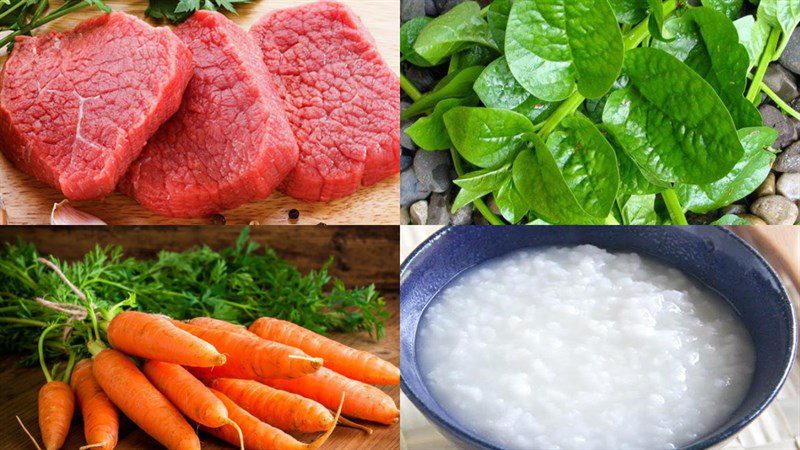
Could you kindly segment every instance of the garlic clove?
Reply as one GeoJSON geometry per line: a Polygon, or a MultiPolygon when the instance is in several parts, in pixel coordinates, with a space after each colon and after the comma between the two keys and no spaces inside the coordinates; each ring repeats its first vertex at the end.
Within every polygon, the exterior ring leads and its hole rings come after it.
{"type": "Polygon", "coordinates": [[[70,205],[68,200],[64,200],[61,202],[55,203],[51,212],[50,221],[50,225],[107,225],[104,221],[92,215],[77,209],[70,205]]]}
{"type": "Polygon", "coordinates": [[[8,216],[2,196],[0,196],[0,225],[8,225],[8,216]]]}

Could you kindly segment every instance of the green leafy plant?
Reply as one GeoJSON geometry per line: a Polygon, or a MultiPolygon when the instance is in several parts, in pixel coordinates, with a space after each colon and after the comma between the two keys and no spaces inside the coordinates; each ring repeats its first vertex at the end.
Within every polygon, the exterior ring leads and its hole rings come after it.
{"type": "Polygon", "coordinates": [[[16,37],[30,34],[34,30],[52,21],[84,8],[93,6],[105,12],[111,12],[111,9],[106,6],[102,0],[67,0],[51,10],[49,0],[0,0],[0,32],[6,32],[0,41],[0,48],[5,48],[10,51],[13,47],[16,37]]]}
{"type": "MultiPolygon", "coordinates": [[[[707,0],[697,8],[672,0],[497,0],[481,10],[476,2],[466,2],[437,18],[421,17],[405,23],[401,29],[401,57],[405,63],[425,67],[448,63],[448,75],[429,92],[421,93],[402,75],[401,86],[414,103],[403,112],[402,119],[417,118],[407,133],[423,151],[450,151],[458,176],[454,183],[460,188],[452,209],[472,203],[490,223],[615,224],[687,224],[686,212],[707,213],[747,196],[766,178],[774,157],[775,131],[763,127],[756,105],[762,90],[790,115],[800,116],[762,84],[767,65],[778,58],[790,34],[800,20],[800,0],[761,0],[757,15],[741,17],[743,0],[707,0]],[[489,211],[482,198],[493,195],[501,216],[489,211]]],[[[721,217],[720,223],[739,223],[734,217],[721,217]]]]}
{"type": "MultiPolygon", "coordinates": [[[[319,333],[365,331],[377,338],[383,337],[385,320],[389,317],[383,300],[373,286],[347,288],[341,280],[331,277],[327,270],[332,261],[323,262],[319,270],[301,274],[298,269],[269,249],[262,249],[250,239],[245,228],[235,246],[218,251],[203,246],[183,252],[160,252],[154,261],[125,257],[121,247],[97,247],[80,260],[71,263],[51,258],[52,263],[87,297],[83,302],[56,273],[38,260],[41,256],[33,245],[21,242],[0,246],[0,353],[15,352],[34,355],[28,362],[35,362],[36,342],[43,328],[49,324],[58,322],[79,331],[90,326],[85,315],[86,307],[109,314],[123,307],[164,314],[179,320],[207,316],[247,325],[260,316],[282,318],[319,333]],[[83,309],[84,318],[65,324],[65,313],[83,309]]],[[[85,354],[85,344],[81,337],[92,333],[75,332],[66,339],[53,332],[47,342],[48,355],[56,356],[68,353],[85,354]]]]}
{"type": "Polygon", "coordinates": [[[148,8],[145,10],[145,14],[156,19],[163,19],[175,23],[183,22],[195,12],[201,10],[219,10],[223,9],[233,14],[237,14],[235,5],[241,3],[247,3],[251,0],[149,0],[148,8]]]}

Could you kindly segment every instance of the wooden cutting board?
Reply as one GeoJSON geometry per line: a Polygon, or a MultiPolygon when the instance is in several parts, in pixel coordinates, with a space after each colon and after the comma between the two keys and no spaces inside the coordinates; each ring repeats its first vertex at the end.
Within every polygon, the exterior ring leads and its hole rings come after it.
{"type": "MultiPolygon", "coordinates": [[[[351,196],[328,203],[305,203],[276,192],[264,200],[247,204],[223,214],[226,222],[232,224],[245,224],[255,221],[265,224],[399,224],[399,174],[370,187],[363,187],[351,196]],[[300,212],[298,220],[289,220],[289,212],[295,208],[300,212]]],[[[53,204],[64,199],[60,192],[20,172],[4,157],[0,156],[0,194],[5,203],[11,224],[47,224],[53,204]]],[[[399,2],[395,0],[341,0],[352,8],[375,38],[380,52],[393,70],[399,74],[399,2]]],[[[95,215],[110,224],[209,224],[212,219],[172,219],[155,215],[128,197],[116,192],[103,200],[75,203],[76,207],[95,215]]],[[[238,7],[239,16],[228,14],[229,18],[246,29],[268,11],[312,2],[312,0],[256,0],[238,7]]],[[[101,14],[97,9],[87,8],[54,21],[38,31],[70,29],[85,19],[101,14]]],[[[147,0],[109,0],[105,3],[114,10],[127,12],[144,19],[147,0]]],[[[214,223],[222,222],[217,217],[214,223]]],[[[146,19],[155,25],[153,19],[146,19]]],[[[6,60],[2,56],[0,64],[6,60]]]]}
{"type": "MultiPolygon", "coordinates": [[[[375,282],[385,299],[391,315],[386,324],[386,336],[376,342],[365,333],[333,334],[332,338],[347,345],[373,353],[399,366],[399,295],[398,234],[397,227],[256,227],[251,230],[251,238],[260,244],[269,246],[304,273],[317,269],[332,255],[336,259],[331,268],[331,274],[341,278],[348,287],[375,282]]],[[[54,228],[30,227],[0,227],[0,242],[16,240],[17,236],[35,244],[42,253],[50,252],[67,260],[79,259],[94,243],[124,245],[126,255],[142,258],[153,257],[156,247],[178,251],[203,243],[217,250],[232,245],[240,231],[231,227],[60,227],[54,228]]],[[[18,355],[0,355],[0,450],[34,449],[33,445],[17,423],[15,416],[19,416],[33,435],[40,440],[37,415],[37,392],[45,380],[39,367],[27,368],[17,367],[18,355]]],[[[399,450],[399,424],[386,426],[361,422],[375,430],[370,436],[356,429],[341,427],[336,429],[323,449],[399,450]]],[[[159,444],[124,418],[117,449],[160,449],[159,444]]],[[[81,420],[75,418],[68,439],[63,448],[73,450],[85,444],[81,420]]],[[[204,449],[234,449],[234,447],[203,433],[201,439],[204,449]]],[[[399,406],[400,386],[381,386],[382,390],[391,396],[399,406]]],[[[310,436],[302,436],[305,442],[310,442],[310,436]]]]}

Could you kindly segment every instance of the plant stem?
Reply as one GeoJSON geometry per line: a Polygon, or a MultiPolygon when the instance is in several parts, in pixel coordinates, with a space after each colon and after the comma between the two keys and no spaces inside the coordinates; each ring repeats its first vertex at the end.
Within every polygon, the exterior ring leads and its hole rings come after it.
{"type": "Polygon", "coordinates": [[[45,322],[33,320],[32,319],[14,318],[0,317],[0,323],[8,323],[20,325],[25,326],[39,327],[43,327],[48,324],[45,322]]]}
{"type": "Polygon", "coordinates": [[[62,381],[68,384],[69,384],[70,380],[70,376],[76,359],[75,355],[76,354],[71,352],[68,361],[64,374],[62,378],[62,381]]]}
{"type": "MultiPolygon", "coordinates": [[[[484,217],[487,221],[493,225],[502,225],[505,223],[495,215],[488,207],[481,198],[473,200],[473,203],[478,210],[484,217]]],[[[458,177],[463,175],[463,170],[460,158],[454,148],[451,148],[450,151],[458,177]]]]}
{"type": "Polygon", "coordinates": [[[746,97],[750,102],[756,105],[760,102],[759,96],[761,89],[762,81],[769,64],[771,62],[780,34],[780,30],[776,29],[772,29],[757,68],[747,92],[746,97]]]}
{"type": "Polygon", "coordinates": [[[55,323],[46,328],[41,334],[38,341],[38,351],[39,361],[47,382],[53,381],[50,372],[47,367],[44,356],[44,342],[47,334],[53,329],[60,325],[57,323],[55,323]]]}
{"type": "Polygon", "coordinates": [[[684,214],[683,209],[677,196],[673,189],[667,189],[661,193],[663,200],[664,200],[673,224],[678,225],[689,225],[684,214]]]}
{"type": "MultiPolygon", "coordinates": [[[[630,31],[623,36],[624,49],[629,50],[638,47],[649,35],[649,25],[648,27],[649,18],[646,18],[630,31]]],[[[674,11],[677,5],[675,0],[668,0],[663,3],[663,14],[665,17],[674,11]]]]}
{"type": "Polygon", "coordinates": [[[790,115],[796,119],[800,121],[800,113],[787,104],[773,91],[764,83],[762,82],[759,88],[764,91],[786,114],[790,115]]]}
{"type": "Polygon", "coordinates": [[[63,8],[63,6],[41,19],[30,23],[0,40],[0,48],[1,48],[12,42],[16,36],[25,34],[38,27],[47,23],[70,13],[89,6],[89,4],[83,1],[70,7],[63,8]]]}
{"type": "Polygon", "coordinates": [[[408,80],[404,74],[400,74],[400,85],[402,89],[409,97],[413,101],[417,101],[422,95],[420,91],[408,80]]]}
{"type": "Polygon", "coordinates": [[[580,93],[576,91],[562,103],[544,123],[538,133],[539,137],[543,140],[553,131],[564,118],[573,113],[581,105],[585,98],[580,93]]]}

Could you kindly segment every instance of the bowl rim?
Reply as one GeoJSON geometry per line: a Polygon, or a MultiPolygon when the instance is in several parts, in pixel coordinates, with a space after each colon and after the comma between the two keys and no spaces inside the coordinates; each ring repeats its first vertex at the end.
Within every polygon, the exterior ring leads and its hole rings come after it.
{"type": "MultiPolygon", "coordinates": [[[[784,282],[765,258],[748,242],[729,229],[718,226],[703,225],[698,227],[715,229],[740,244],[755,257],[756,262],[766,268],[768,273],[778,281],[779,291],[783,300],[788,304],[789,319],[791,323],[790,332],[790,347],[788,353],[788,362],[784,360],[784,369],[780,376],[780,380],[767,397],[763,400],[741,420],[720,431],[710,435],[679,450],[699,450],[706,449],[725,441],[741,431],[758,417],[772,402],[784,386],[790,374],[798,348],[798,317],[793,303],[786,290],[784,282]]],[[[403,393],[428,420],[433,422],[436,426],[474,446],[494,450],[505,450],[491,443],[464,429],[455,422],[451,423],[430,409],[426,405],[406,382],[402,372],[405,365],[401,363],[401,373],[400,386],[403,393]]],[[[405,274],[408,267],[420,254],[432,246],[441,238],[458,227],[449,225],[436,231],[420,243],[403,261],[400,266],[401,312],[402,314],[402,286],[405,280],[405,274]]],[[[480,227],[480,225],[472,225],[469,227],[480,227]]]]}

